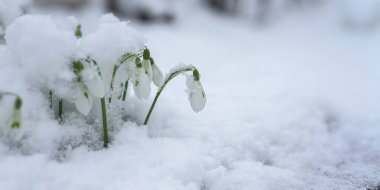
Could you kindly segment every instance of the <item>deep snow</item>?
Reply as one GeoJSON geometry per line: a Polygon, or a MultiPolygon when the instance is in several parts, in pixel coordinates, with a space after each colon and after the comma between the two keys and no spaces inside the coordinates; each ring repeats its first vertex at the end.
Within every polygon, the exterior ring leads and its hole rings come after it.
{"type": "MultiPolygon", "coordinates": [[[[25,110],[29,110],[22,127],[29,135],[19,143],[3,138],[0,144],[0,179],[1,189],[9,190],[26,189],[104,189],[115,190],[119,189],[208,190],[342,189],[365,189],[380,183],[380,141],[378,137],[380,120],[379,61],[380,57],[378,53],[380,38],[376,31],[348,31],[340,26],[330,10],[307,14],[302,18],[292,15],[269,27],[256,29],[247,20],[227,19],[201,11],[196,14],[188,12],[181,17],[185,21],[166,26],[160,25],[149,26],[132,23],[144,36],[157,63],[165,73],[173,66],[180,62],[196,65],[201,73],[203,86],[207,94],[207,105],[203,111],[195,114],[188,103],[184,76],[178,76],[166,87],[157,104],[148,126],[140,126],[146,114],[153,97],[148,101],[139,101],[129,95],[127,105],[116,105],[114,109],[124,107],[112,116],[111,147],[102,150],[99,138],[100,119],[90,122],[76,112],[67,115],[66,123],[59,125],[49,112],[46,95],[26,88],[23,84],[9,80],[10,76],[25,77],[8,65],[3,63],[0,72],[0,88],[18,92],[25,98],[25,110]],[[128,118],[118,119],[126,114],[128,118]]],[[[5,53],[1,49],[0,56],[5,60],[5,53]]],[[[96,105],[91,117],[96,117],[96,105]]]]}

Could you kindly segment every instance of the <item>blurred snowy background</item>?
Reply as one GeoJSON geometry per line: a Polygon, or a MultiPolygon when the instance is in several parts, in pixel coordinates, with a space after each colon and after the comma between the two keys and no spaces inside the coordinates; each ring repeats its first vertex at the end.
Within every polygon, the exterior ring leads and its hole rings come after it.
{"type": "MultiPolygon", "coordinates": [[[[0,143],[0,189],[9,190],[79,189],[190,190],[212,190],[343,189],[379,189],[380,175],[380,0],[118,0],[0,0],[0,34],[4,33],[6,27],[17,17],[23,14],[49,14],[58,19],[73,15],[80,21],[84,33],[93,30],[102,14],[111,12],[123,20],[128,20],[146,39],[154,57],[164,72],[179,62],[197,65],[202,75],[202,82],[207,94],[208,102],[204,111],[196,114],[191,111],[184,93],[184,79],[177,78],[165,90],[153,114],[148,128],[138,127],[133,123],[125,123],[109,149],[97,151],[90,150],[85,146],[60,148],[61,141],[77,137],[68,129],[64,129],[51,121],[48,125],[54,126],[49,131],[35,123],[25,127],[35,126],[41,133],[30,140],[26,150],[20,152],[0,143]],[[63,158],[57,149],[65,152],[63,158]],[[68,136],[57,135],[63,132],[68,136]]],[[[135,116],[137,121],[142,121],[151,100],[142,103],[135,116]]],[[[0,76],[2,88],[11,86],[5,75],[0,76]]],[[[74,120],[66,126],[80,125],[80,121],[74,120]]]]}

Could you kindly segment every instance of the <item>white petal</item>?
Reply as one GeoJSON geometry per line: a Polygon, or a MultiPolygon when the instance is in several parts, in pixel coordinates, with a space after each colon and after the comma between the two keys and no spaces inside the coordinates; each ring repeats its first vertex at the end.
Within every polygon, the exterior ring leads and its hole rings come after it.
{"type": "Polygon", "coordinates": [[[149,78],[149,80],[152,80],[153,74],[152,67],[150,61],[151,60],[143,60],[142,64],[143,64],[144,69],[149,78]]]}
{"type": "Polygon", "coordinates": [[[140,86],[140,81],[139,80],[135,80],[133,83],[133,87],[136,97],[138,97],[140,100],[142,97],[140,91],[139,84],[140,86]]]}
{"type": "Polygon", "coordinates": [[[101,98],[105,96],[105,88],[103,80],[102,80],[99,75],[98,77],[94,77],[94,79],[90,81],[86,81],[85,84],[90,92],[90,93],[96,97],[101,98]]]}
{"type": "Polygon", "coordinates": [[[141,77],[141,88],[140,93],[141,91],[141,96],[146,99],[148,99],[150,95],[151,91],[151,89],[150,85],[151,81],[147,75],[143,75],[143,77],[141,77]]]}
{"type": "Polygon", "coordinates": [[[92,107],[92,98],[89,93],[87,97],[83,94],[86,92],[82,92],[77,98],[75,102],[75,105],[78,111],[85,115],[88,115],[92,107]]]}
{"type": "Polygon", "coordinates": [[[153,77],[153,81],[155,85],[159,87],[160,86],[161,86],[164,81],[162,72],[161,71],[155,64],[153,66],[152,64],[153,77]]]}
{"type": "Polygon", "coordinates": [[[203,90],[195,90],[197,91],[193,91],[188,94],[188,97],[192,108],[195,112],[199,112],[199,111],[203,110],[206,104],[206,96],[203,90]]]}
{"type": "Polygon", "coordinates": [[[151,90],[150,85],[151,82],[148,76],[147,76],[142,68],[138,68],[136,72],[136,78],[134,82],[134,90],[137,97],[141,99],[141,98],[148,99],[150,95],[151,90]]]}
{"type": "Polygon", "coordinates": [[[206,95],[200,81],[194,81],[194,79],[192,75],[191,75],[187,77],[187,81],[186,82],[188,89],[187,88],[189,102],[192,108],[195,112],[199,112],[199,111],[203,110],[206,104],[206,95]]]}
{"type": "Polygon", "coordinates": [[[22,118],[21,114],[21,110],[19,109],[14,109],[13,112],[12,116],[12,120],[11,127],[14,128],[12,127],[19,128],[21,125],[21,116],[22,118]],[[13,126],[13,124],[16,124],[17,122],[18,126],[13,126]]]}

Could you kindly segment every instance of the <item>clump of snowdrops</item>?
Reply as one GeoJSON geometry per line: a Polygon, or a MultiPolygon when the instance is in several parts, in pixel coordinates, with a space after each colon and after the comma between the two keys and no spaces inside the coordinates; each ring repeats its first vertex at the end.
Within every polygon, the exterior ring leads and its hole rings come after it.
{"type": "MultiPolygon", "coordinates": [[[[139,99],[149,99],[151,92],[151,87],[152,83],[157,86],[157,92],[151,105],[147,113],[143,124],[147,125],[160,95],[168,83],[177,76],[183,73],[187,78],[186,82],[188,97],[192,109],[196,112],[202,111],[206,103],[206,95],[204,90],[200,81],[201,77],[197,68],[191,65],[180,65],[172,69],[165,77],[152,56],[149,49],[146,44],[141,48],[137,48],[124,52],[113,64],[111,72],[100,66],[97,59],[102,60],[102,54],[79,53],[74,55],[64,63],[62,67],[69,68],[67,73],[63,77],[49,76],[48,80],[58,81],[60,88],[48,84],[45,88],[50,88],[47,95],[50,108],[54,114],[54,105],[58,104],[57,118],[60,122],[64,122],[64,102],[74,104],[78,112],[84,115],[88,115],[93,108],[94,103],[94,98],[100,101],[101,110],[102,128],[104,147],[109,145],[107,111],[111,104],[126,104],[128,87],[132,84],[134,95],[139,99]],[[121,83],[121,91],[115,90],[115,82],[117,77],[126,79],[121,83]],[[103,73],[111,73],[110,77],[104,77],[103,73]],[[70,93],[63,93],[61,88],[66,89],[70,93]],[[65,79],[62,83],[61,78],[65,79]]],[[[19,128],[21,125],[21,97],[14,93],[2,92],[0,95],[9,95],[15,97],[14,113],[11,118],[10,128],[19,128]]],[[[104,20],[105,30],[114,27],[123,27],[127,23],[120,22],[114,17],[110,16],[105,16],[104,20]]],[[[76,44],[87,43],[82,41],[83,35],[80,24],[76,24],[71,35],[76,38],[76,44]]],[[[116,34],[121,36],[125,39],[133,40],[136,36],[128,36],[128,34],[120,34],[122,30],[118,30],[116,34]]],[[[56,32],[52,38],[55,39],[56,32]]]]}

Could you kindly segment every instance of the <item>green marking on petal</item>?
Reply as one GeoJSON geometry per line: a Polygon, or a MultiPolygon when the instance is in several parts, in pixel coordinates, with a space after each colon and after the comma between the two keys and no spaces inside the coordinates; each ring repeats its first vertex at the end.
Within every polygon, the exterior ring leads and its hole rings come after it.
{"type": "Polygon", "coordinates": [[[11,128],[15,129],[16,128],[20,128],[21,124],[21,122],[19,121],[15,121],[11,124],[11,128]]]}

